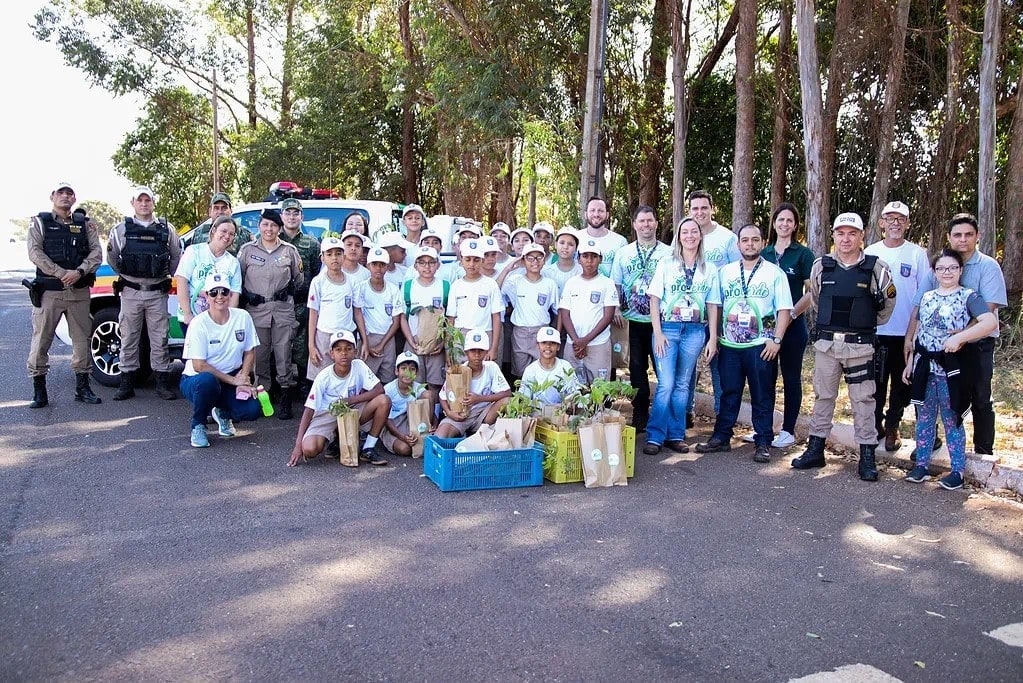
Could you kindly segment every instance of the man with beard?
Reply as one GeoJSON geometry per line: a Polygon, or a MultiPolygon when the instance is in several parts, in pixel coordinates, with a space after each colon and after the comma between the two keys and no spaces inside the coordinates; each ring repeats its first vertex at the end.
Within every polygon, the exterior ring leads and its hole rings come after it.
{"type": "Polygon", "coordinates": [[[595,241],[603,256],[599,270],[600,274],[609,277],[611,272],[616,252],[626,246],[626,238],[610,230],[609,225],[609,212],[606,200],[598,196],[591,196],[587,202],[585,216],[586,228],[580,232],[580,240],[591,239],[595,241]]]}

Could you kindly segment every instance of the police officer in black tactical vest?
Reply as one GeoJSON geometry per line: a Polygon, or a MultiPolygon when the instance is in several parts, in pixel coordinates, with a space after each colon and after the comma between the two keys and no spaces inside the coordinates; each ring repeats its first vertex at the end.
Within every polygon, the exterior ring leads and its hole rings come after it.
{"type": "Polygon", "coordinates": [[[60,182],[51,193],[52,210],[31,217],[27,241],[29,258],[36,267],[36,279],[24,283],[30,286],[30,294],[34,308],[32,316],[33,334],[27,363],[28,375],[33,378],[34,396],[29,408],[41,408],[48,405],[46,377],[49,368],[48,354],[60,316],[66,316],[73,349],[72,366],[76,376],[75,400],[90,404],[98,404],[102,400],[91,391],[89,380],[91,361],[89,342],[91,332],[90,287],[95,281],[95,273],[102,261],[102,250],[96,226],[81,208],[71,213],[77,197],[70,183],[60,182]]]}
{"type": "Polygon", "coordinates": [[[181,253],[180,242],[176,230],[163,218],[157,218],[154,213],[155,196],[149,187],[136,188],[131,200],[135,216],[126,218],[111,230],[108,242],[108,263],[119,276],[114,286],[120,297],[119,327],[121,340],[120,359],[120,384],[112,399],[117,401],[134,397],[135,376],[140,367],[140,348],[144,330],[148,333],[151,367],[155,374],[157,397],[172,401],[178,396],[169,383],[170,358],[168,346],[169,319],[167,297],[171,287],[171,277],[177,267],[181,253]]]}

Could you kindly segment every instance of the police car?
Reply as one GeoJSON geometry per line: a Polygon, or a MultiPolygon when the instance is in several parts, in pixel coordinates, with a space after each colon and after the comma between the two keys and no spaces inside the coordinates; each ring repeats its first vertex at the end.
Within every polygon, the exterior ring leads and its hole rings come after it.
{"type": "MultiPolygon", "coordinates": [[[[370,227],[370,237],[399,228],[402,205],[391,202],[371,200],[345,200],[328,190],[316,190],[301,187],[291,182],[283,181],[272,185],[265,201],[235,206],[232,216],[241,225],[258,235],[259,214],[263,209],[276,207],[284,199],[291,197],[299,198],[303,205],[303,232],[320,239],[326,231],[340,233],[348,217],[353,213],[360,213],[370,227]]],[[[95,284],[90,289],[91,297],[92,331],[90,346],[92,361],[92,377],[100,384],[110,387],[118,387],[120,379],[120,365],[119,300],[113,290],[113,283],[117,276],[105,261],[98,270],[95,284]]],[[[180,360],[184,344],[184,335],[176,315],[178,308],[175,288],[173,284],[167,300],[167,308],[170,319],[169,332],[169,348],[172,358],[180,360]]],[[[148,336],[143,333],[140,352],[141,367],[136,374],[138,383],[144,381],[150,374],[148,336]]],[[[63,316],[56,331],[57,337],[66,344],[71,345],[66,320],[63,316]]],[[[182,250],[189,245],[196,228],[181,235],[182,250]]]]}

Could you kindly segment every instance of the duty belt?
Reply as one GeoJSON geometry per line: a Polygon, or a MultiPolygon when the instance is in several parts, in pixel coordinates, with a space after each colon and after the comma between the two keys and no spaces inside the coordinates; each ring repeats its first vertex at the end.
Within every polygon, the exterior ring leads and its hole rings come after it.
{"type": "Polygon", "coordinates": [[[875,334],[871,333],[861,334],[825,331],[821,330],[819,333],[819,339],[846,343],[851,344],[875,344],[875,334]]]}
{"type": "Polygon", "coordinates": [[[116,292],[126,287],[132,289],[145,292],[150,291],[154,291],[169,292],[171,283],[169,279],[156,284],[141,284],[133,282],[124,278],[120,278],[113,283],[116,292]]]}
{"type": "Polygon", "coordinates": [[[252,293],[247,290],[243,289],[243,296],[249,304],[256,305],[260,305],[272,301],[279,301],[283,302],[293,295],[295,291],[294,283],[292,282],[287,286],[275,292],[272,297],[268,298],[252,293]]]}

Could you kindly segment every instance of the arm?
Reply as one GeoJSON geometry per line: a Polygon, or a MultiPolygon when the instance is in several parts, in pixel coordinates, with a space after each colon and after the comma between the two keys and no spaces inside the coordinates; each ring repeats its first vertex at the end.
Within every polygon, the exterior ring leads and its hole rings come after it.
{"type": "Polygon", "coordinates": [[[415,336],[412,334],[410,325],[406,315],[402,314],[400,317],[401,330],[407,341],[412,347],[411,349],[413,353],[418,353],[417,342],[415,336]]]}
{"type": "Polygon", "coordinates": [[[810,281],[806,280],[804,283],[804,294],[796,303],[792,315],[793,319],[797,318],[808,310],[811,305],[811,296],[808,290],[810,281]]]}
{"type": "Polygon", "coordinates": [[[182,252],[180,238],[176,230],[172,225],[168,224],[169,232],[169,237],[168,242],[170,259],[169,268],[170,273],[175,273],[180,262],[182,252]]]}
{"type": "Polygon", "coordinates": [[[996,314],[989,311],[977,317],[977,323],[968,327],[964,330],[949,337],[944,344],[944,351],[954,353],[960,350],[965,343],[977,341],[986,337],[996,330],[999,324],[996,314]]]}
{"type": "Polygon", "coordinates": [[[116,274],[120,276],[120,255],[121,245],[118,236],[118,229],[120,225],[113,227],[108,237],[107,250],[107,263],[116,274]]]}
{"type": "Polygon", "coordinates": [[[176,294],[181,313],[181,319],[187,325],[193,320],[194,314],[191,308],[190,293],[190,283],[188,278],[182,275],[176,275],[174,279],[176,283],[176,294]]]}
{"type": "Polygon", "coordinates": [[[583,337],[583,341],[588,344],[599,334],[604,330],[608,328],[612,322],[615,314],[617,312],[618,308],[614,306],[604,306],[604,314],[592,331],[587,336],[583,337]]]}
{"type": "MultiPolygon", "coordinates": [[[[788,309],[783,309],[777,312],[777,320],[775,332],[779,339],[783,337],[787,328],[791,321],[792,312],[788,309]]],[[[769,361],[774,360],[780,350],[781,345],[774,342],[772,338],[764,343],[764,349],[761,354],[761,359],[769,361]]]]}
{"type": "Polygon", "coordinates": [[[220,382],[238,387],[247,386],[247,381],[244,380],[241,372],[234,376],[222,372],[211,365],[204,359],[191,358],[192,364],[197,373],[201,373],[205,372],[213,374],[220,382]]]}
{"type": "Polygon", "coordinates": [[[353,319],[359,334],[361,342],[358,356],[361,360],[365,361],[369,354],[367,333],[365,327],[365,320],[361,308],[357,307],[353,307],[353,319]]]}
{"type": "Polygon", "coordinates": [[[300,458],[304,459],[303,454],[302,442],[315,412],[311,409],[305,406],[301,417],[297,432],[295,444],[288,463],[289,468],[297,465],[300,458]]]}
{"type": "Polygon", "coordinates": [[[524,262],[522,257],[516,257],[509,260],[498,276],[496,280],[498,287],[502,288],[506,279],[511,272],[513,270],[519,267],[524,267],[524,262]]]}
{"type": "Polygon", "coordinates": [[[243,356],[243,363],[238,375],[246,383],[251,379],[254,367],[255,350],[254,348],[245,352],[243,356]]]}
{"type": "Polygon", "coordinates": [[[323,359],[318,350],[315,343],[318,320],[318,309],[308,308],[308,331],[307,335],[308,343],[308,356],[313,365],[318,366],[322,363],[323,359]]]}
{"type": "Polygon", "coordinates": [[[662,329],[661,322],[660,305],[661,301],[659,297],[650,295],[650,309],[651,323],[653,332],[654,352],[657,357],[664,357],[667,347],[667,341],[662,329]]]}
{"type": "Polygon", "coordinates": [[[89,254],[79,267],[83,271],[87,274],[95,273],[103,261],[102,245],[99,237],[99,233],[95,223],[90,220],[87,224],[86,232],[90,247],[89,254]]]}
{"type": "Polygon", "coordinates": [[[31,218],[27,239],[27,246],[29,259],[41,272],[50,277],[62,278],[68,272],[56,264],[44,253],[43,246],[42,227],[40,219],[36,216],[31,218]]]}
{"type": "Polygon", "coordinates": [[[708,324],[709,335],[705,350],[706,359],[709,361],[716,355],[719,337],[718,333],[720,322],[721,307],[717,304],[707,304],[708,324]]]}
{"type": "Polygon", "coordinates": [[[499,313],[491,313],[492,322],[491,347],[485,360],[497,361],[499,362],[497,357],[500,344],[500,337],[502,333],[502,327],[499,313]]]}
{"type": "Polygon", "coordinates": [[[371,400],[384,393],[383,384],[379,382],[371,389],[360,392],[354,396],[349,398],[345,401],[349,406],[353,406],[370,401],[371,400]]]}
{"type": "Polygon", "coordinates": [[[907,365],[909,364],[914,352],[915,344],[915,338],[918,326],[919,312],[919,306],[914,306],[911,313],[904,344],[904,354],[907,365]]]}

